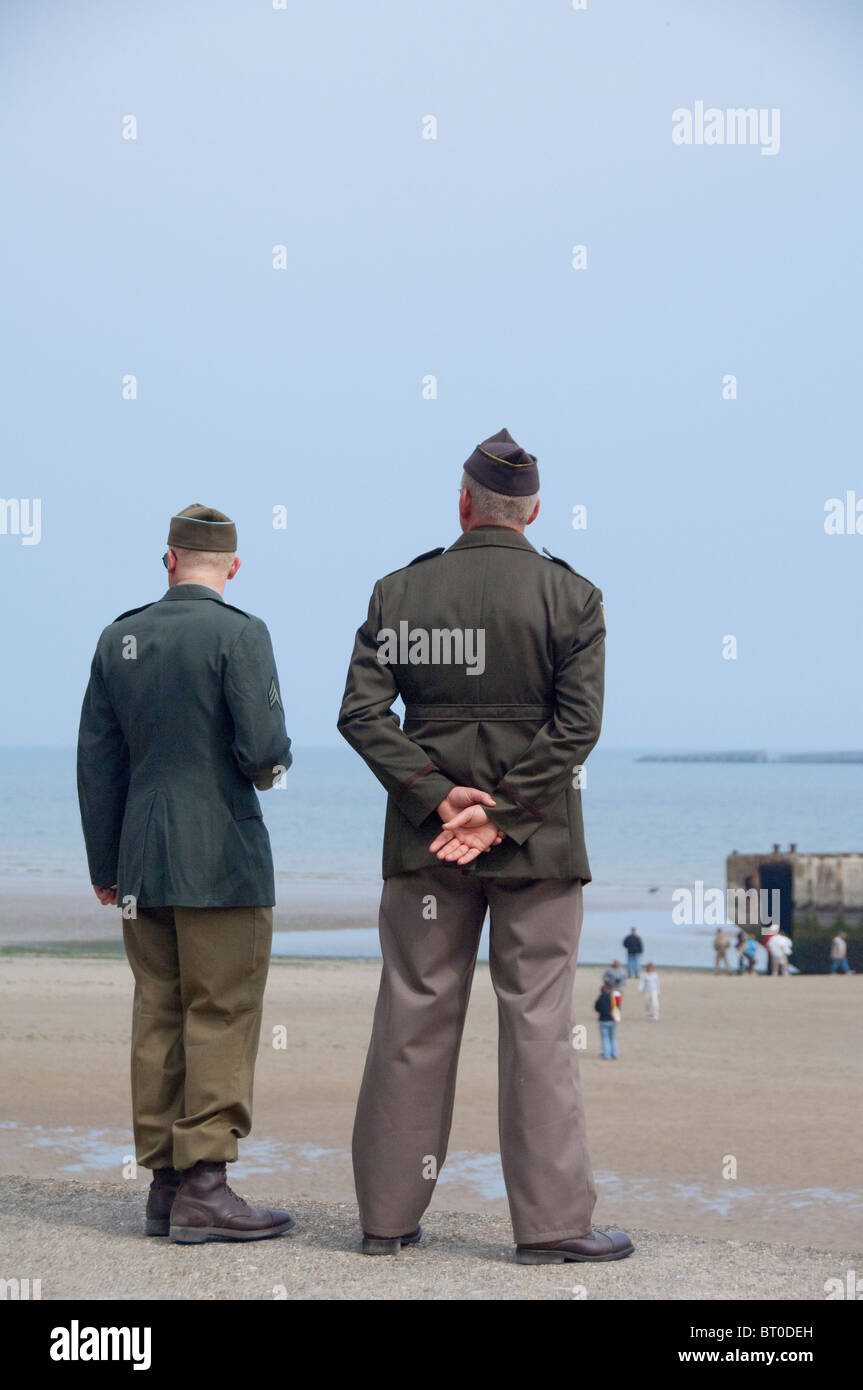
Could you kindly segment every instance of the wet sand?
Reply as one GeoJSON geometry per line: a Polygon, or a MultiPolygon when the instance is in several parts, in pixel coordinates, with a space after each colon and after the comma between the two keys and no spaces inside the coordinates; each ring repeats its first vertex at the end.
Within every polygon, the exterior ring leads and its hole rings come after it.
{"type": "MultiPolygon", "coordinates": [[[[860,1169],[859,1061],[863,1039],[863,981],[857,977],[730,978],[694,971],[662,971],[662,1021],[646,1022],[641,997],[629,985],[620,1032],[620,1061],[601,1061],[592,1006],[601,972],[587,966],[579,971],[575,994],[576,1020],[587,1024],[587,1049],[580,1055],[591,1146],[600,1197],[595,1220],[727,1239],[781,1241],[824,1249],[863,1248],[863,1182],[860,1169]]],[[[131,1152],[128,1088],[128,1045],[132,981],[124,961],[14,956],[0,960],[0,1066],[4,1080],[0,1133],[0,1173],[52,1179],[145,1184],[147,1174],[126,1180],[122,1162],[131,1152]]],[[[352,1203],[350,1133],[380,968],[371,962],[275,962],[270,974],[256,1084],[255,1127],[232,1174],[242,1191],[263,1195],[276,1189],[304,1200],[352,1203]],[[274,1031],[284,1025],[287,1047],[273,1048],[274,1031]]],[[[496,1008],[487,967],[479,966],[466,1027],[450,1151],[431,1209],[506,1216],[506,1205],[496,1153],[496,1008]]]]}
{"type": "MultiPolygon", "coordinates": [[[[274,954],[281,957],[380,959],[377,928],[380,881],[371,877],[360,880],[316,877],[277,883],[278,902],[274,914],[274,954]]],[[[0,949],[26,947],[34,949],[85,948],[91,953],[122,955],[122,919],[116,907],[102,908],[86,881],[58,874],[54,877],[39,875],[0,876],[0,949]]],[[[631,928],[641,933],[655,962],[662,967],[704,969],[712,965],[714,926],[702,925],[682,926],[672,921],[672,888],[668,885],[652,889],[591,884],[585,899],[585,916],[579,956],[587,964],[604,964],[622,952],[622,940],[631,928]]],[[[488,961],[487,923],[479,949],[479,959],[488,961]]],[[[759,969],[764,965],[767,956],[759,949],[759,969]]]]}
{"type": "MultiPolygon", "coordinates": [[[[41,876],[0,879],[0,947],[48,943],[107,943],[120,941],[122,937],[121,917],[117,909],[101,907],[87,882],[66,879],[59,875],[54,879],[41,876]]],[[[279,931],[302,931],[339,928],[367,928],[376,926],[379,884],[364,885],[360,891],[353,885],[340,892],[338,883],[324,882],[320,885],[311,884],[284,894],[284,901],[274,910],[274,930],[279,931]]]]}

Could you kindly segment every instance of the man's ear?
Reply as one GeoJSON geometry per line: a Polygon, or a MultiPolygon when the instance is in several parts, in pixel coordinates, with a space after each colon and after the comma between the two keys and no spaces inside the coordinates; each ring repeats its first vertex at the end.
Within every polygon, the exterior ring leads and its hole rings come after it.
{"type": "Polygon", "coordinates": [[[242,562],[238,556],[235,556],[227,573],[227,580],[233,579],[239,570],[242,562]]]}
{"type": "Polygon", "coordinates": [[[463,488],[460,495],[459,504],[459,513],[462,520],[470,520],[473,510],[473,502],[470,494],[467,488],[463,488]]]}
{"type": "Polygon", "coordinates": [[[538,498],[534,508],[530,516],[525,524],[530,525],[536,518],[540,509],[540,500],[538,498]]]}
{"type": "Polygon", "coordinates": [[[177,557],[174,551],[170,547],[167,551],[167,568],[169,575],[173,575],[177,569],[178,563],[177,557]]]}

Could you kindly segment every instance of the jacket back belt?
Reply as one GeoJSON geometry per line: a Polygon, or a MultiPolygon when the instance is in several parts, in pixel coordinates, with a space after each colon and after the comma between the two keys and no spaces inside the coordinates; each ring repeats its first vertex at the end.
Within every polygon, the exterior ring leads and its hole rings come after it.
{"type": "Polygon", "coordinates": [[[535,720],[545,722],[554,716],[553,704],[449,704],[437,703],[433,704],[407,704],[405,708],[405,721],[478,721],[535,720]]]}

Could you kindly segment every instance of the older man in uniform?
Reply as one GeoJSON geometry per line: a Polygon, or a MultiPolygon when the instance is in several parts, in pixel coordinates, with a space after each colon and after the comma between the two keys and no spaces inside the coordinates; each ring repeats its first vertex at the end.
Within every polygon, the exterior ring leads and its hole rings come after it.
{"type": "Polygon", "coordinates": [[[83,705],[78,748],[79,799],[92,884],[101,903],[122,906],[125,948],[135,979],[132,1039],[132,1099],[137,1161],[154,1172],[146,1211],[146,1231],[183,1243],[281,1236],[294,1224],[287,1212],[251,1208],[226,1185],[226,1163],[237,1159],[237,1141],[250,1131],[254,1071],[271,946],[274,879],[271,849],[255,788],[268,789],[290,767],[291,757],[270,637],[263,621],[223,601],[224,587],[240,568],[235,524],[223,513],[196,503],[171,518],[165,557],[170,587],[160,600],[123,614],[102,632],[83,705]]]}
{"type": "Polygon", "coordinates": [[[499,1130],[502,1161],[519,1263],[622,1259],[634,1249],[625,1232],[592,1230],[595,1199],[572,1026],[572,993],[582,913],[582,885],[591,879],[583,838],[578,772],[600,735],[605,627],[600,591],[561,560],[539,554],[523,535],[539,511],[537,462],[503,430],[477,447],[465,464],[459,505],[462,535],[450,548],[433,550],[376,583],[365,624],[358,631],[338,725],[343,733],[388,791],[380,929],[383,970],[353,1136],[354,1171],[366,1254],[387,1254],[420,1240],[419,1224],[446,1156],[461,1038],[483,920],[490,911],[490,969],[499,1009],[499,1130]],[[403,728],[391,708],[398,695],[406,703],[403,728]]]}

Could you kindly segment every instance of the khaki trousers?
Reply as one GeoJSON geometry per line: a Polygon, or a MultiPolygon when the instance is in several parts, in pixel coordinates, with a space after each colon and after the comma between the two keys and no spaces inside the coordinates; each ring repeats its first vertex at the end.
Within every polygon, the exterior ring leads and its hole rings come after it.
{"type": "Polygon", "coordinates": [[[483,919],[490,909],[490,972],[499,1012],[499,1130],[501,1157],[515,1239],[521,1244],[588,1234],[596,1196],[587,1146],[577,1058],[572,1031],[572,995],[582,915],[582,883],[578,880],[507,880],[474,876],[454,867],[442,866],[389,877],[384,885],[379,916],[383,969],[353,1133],[354,1171],[362,1228],[373,1235],[392,1236],[412,1232],[428,1205],[447,1152],[460,1046],[483,919]]]}
{"type": "Polygon", "coordinates": [[[131,1062],[133,1125],[138,1163],[151,1169],[170,1165],[182,1171],[200,1160],[220,1162],[237,1160],[237,1140],[250,1132],[254,1069],[260,1034],[263,995],[269,966],[272,936],[272,907],[218,908],[149,908],[123,924],[125,948],[135,978],[131,1062]]]}

